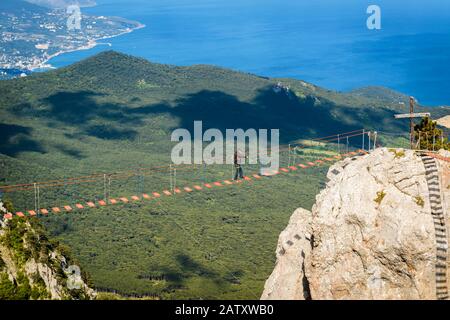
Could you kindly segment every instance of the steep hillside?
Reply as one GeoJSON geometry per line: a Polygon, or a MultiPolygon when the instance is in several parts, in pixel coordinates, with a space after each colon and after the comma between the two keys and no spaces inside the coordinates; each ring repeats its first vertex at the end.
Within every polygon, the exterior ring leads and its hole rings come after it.
{"type": "Polygon", "coordinates": [[[350,95],[363,97],[375,99],[379,101],[382,101],[389,104],[394,101],[398,101],[400,103],[405,103],[405,104],[409,103],[409,96],[384,87],[372,86],[368,86],[370,87],[365,87],[353,90],[349,92],[350,95]]]}
{"type": "MultiPolygon", "coordinates": [[[[194,120],[202,120],[204,128],[280,128],[282,143],[305,138],[323,136],[365,127],[397,133],[404,131],[405,124],[392,119],[399,108],[398,101],[387,102],[363,95],[330,91],[299,80],[289,79],[271,79],[206,65],[179,67],[159,64],[114,52],[105,52],[68,67],[43,73],[36,73],[28,77],[0,82],[0,184],[4,185],[73,177],[86,174],[128,170],[137,170],[126,179],[111,181],[110,197],[128,196],[170,188],[170,179],[167,172],[149,175],[140,181],[137,167],[170,164],[170,135],[173,129],[181,127],[191,128],[194,120]]],[[[184,298],[256,298],[273,266],[273,247],[280,232],[300,201],[307,209],[314,203],[314,196],[324,185],[325,166],[316,166],[291,176],[269,179],[259,183],[189,194],[182,197],[169,197],[160,202],[133,202],[126,205],[111,206],[40,218],[52,236],[69,247],[83,268],[92,275],[94,287],[99,291],[113,291],[129,297],[146,296],[163,299],[184,298]]],[[[80,201],[104,199],[104,179],[73,185],[65,182],[55,188],[40,188],[40,206],[48,208],[55,204],[75,204],[80,201]]],[[[232,166],[217,166],[177,172],[177,186],[231,178],[232,166]]],[[[289,161],[310,161],[321,157],[337,155],[337,146],[324,144],[295,155],[295,160],[283,154],[282,165],[288,165],[289,161]]],[[[34,190],[6,194],[19,210],[34,209],[34,190]]],[[[350,139],[349,148],[361,146],[361,137],[350,139]]],[[[247,174],[252,168],[246,166],[244,170],[247,174]]]]}
{"type": "MultiPolygon", "coordinates": [[[[329,170],[327,187],[319,193],[312,211],[299,209],[293,214],[287,227],[280,235],[277,250],[277,263],[265,286],[262,299],[447,299],[450,278],[447,270],[450,262],[447,250],[449,238],[448,230],[450,207],[449,162],[399,149],[378,149],[369,155],[345,160],[333,165],[329,170]]],[[[448,157],[449,153],[441,152],[448,157]]]]}
{"type": "Polygon", "coordinates": [[[95,299],[96,293],[86,285],[85,275],[81,273],[79,268],[68,256],[63,247],[54,242],[49,241],[42,228],[35,220],[25,220],[18,218],[8,221],[0,221],[0,300],[45,299],[95,299]]]}
{"type": "MultiPolygon", "coordinates": [[[[126,167],[139,158],[144,164],[159,164],[167,160],[170,150],[169,136],[172,130],[179,127],[191,128],[194,120],[202,120],[205,128],[279,128],[284,143],[302,138],[324,136],[364,127],[393,132],[404,132],[405,124],[392,118],[400,108],[397,100],[379,99],[372,94],[342,94],[317,87],[299,80],[287,79],[270,79],[205,65],[182,67],[157,64],[111,51],[102,53],[68,67],[43,73],[36,73],[28,77],[0,82],[0,153],[3,161],[13,166],[21,165],[17,160],[22,160],[41,169],[17,175],[10,171],[0,173],[0,179],[8,183],[25,182],[42,179],[47,175],[47,169],[51,163],[53,176],[63,177],[68,174],[91,173],[93,168],[100,170],[126,167]],[[276,90],[276,85],[279,81],[290,90],[276,90]]],[[[437,116],[448,113],[448,108],[432,110],[437,116]]]]}

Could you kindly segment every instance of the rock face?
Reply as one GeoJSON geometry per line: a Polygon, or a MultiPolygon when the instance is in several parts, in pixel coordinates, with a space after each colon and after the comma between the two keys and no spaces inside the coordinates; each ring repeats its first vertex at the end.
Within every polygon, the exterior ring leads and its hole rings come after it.
{"type": "Polygon", "coordinates": [[[16,217],[12,220],[6,221],[0,221],[0,300],[7,299],[19,300],[24,299],[92,299],[96,297],[96,292],[87,285],[79,268],[67,256],[59,245],[48,240],[41,227],[37,222],[16,217]]]}
{"type": "Polygon", "coordinates": [[[311,220],[311,213],[307,210],[301,208],[296,210],[290,219],[288,226],[280,235],[277,248],[277,264],[273,273],[266,283],[266,289],[262,298],[267,298],[284,299],[284,297],[290,299],[301,300],[310,298],[308,281],[305,275],[305,258],[311,254],[312,239],[311,220]]]}
{"type": "MultiPolygon", "coordinates": [[[[316,198],[316,203],[310,212],[301,208],[294,212],[287,227],[280,235],[277,250],[277,264],[266,284],[261,299],[428,299],[445,298],[449,280],[446,270],[448,266],[447,242],[448,236],[446,226],[449,222],[448,207],[450,200],[450,189],[441,178],[437,187],[445,216],[444,221],[434,219],[431,213],[438,205],[432,196],[430,203],[429,184],[426,175],[426,168],[422,158],[409,150],[389,150],[381,147],[368,155],[348,158],[335,164],[329,169],[327,186],[316,198]],[[436,230],[444,230],[439,235],[436,230]]],[[[441,177],[445,176],[449,163],[435,160],[441,177]]],[[[433,183],[432,190],[437,186],[433,183]]]]}
{"type": "Polygon", "coordinates": [[[437,120],[437,123],[441,126],[448,128],[450,128],[450,115],[443,117],[437,120]]]}

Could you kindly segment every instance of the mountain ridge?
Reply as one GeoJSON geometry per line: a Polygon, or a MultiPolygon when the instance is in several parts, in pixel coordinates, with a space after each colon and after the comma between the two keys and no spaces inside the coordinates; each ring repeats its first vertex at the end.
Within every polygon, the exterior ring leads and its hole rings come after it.
{"type": "MultiPolygon", "coordinates": [[[[246,76],[253,79],[258,79],[272,85],[278,81],[285,81],[294,83],[310,90],[309,92],[315,92],[325,97],[331,93],[352,99],[360,98],[364,98],[366,103],[372,99],[379,99],[384,103],[389,103],[389,107],[395,109],[402,108],[395,105],[401,102],[405,102],[410,96],[386,87],[378,86],[369,86],[358,88],[345,92],[340,92],[316,86],[303,80],[288,78],[277,78],[265,77],[254,74],[213,65],[203,64],[197,64],[186,66],[179,66],[154,62],[149,61],[143,58],[137,57],[111,50],[107,50],[73,64],[69,66],[49,71],[48,72],[62,75],[67,72],[72,72],[78,69],[86,69],[94,66],[103,68],[107,68],[112,66],[119,72],[133,68],[137,69],[141,68],[147,71],[153,71],[160,76],[161,71],[169,72],[171,75],[191,73],[193,77],[196,73],[207,71],[213,74],[228,73],[235,76],[246,76]],[[112,61],[112,65],[108,63],[112,61]]],[[[85,76],[92,76],[92,73],[87,72],[85,76]]],[[[108,76],[114,76],[114,73],[108,73],[108,76]]],[[[436,108],[432,106],[430,109],[436,108]]]]}
{"type": "MultiPolygon", "coordinates": [[[[25,152],[40,164],[44,153],[58,151],[74,159],[79,159],[95,141],[115,142],[121,139],[133,140],[144,136],[149,137],[164,148],[155,148],[156,153],[169,153],[170,131],[180,127],[191,129],[195,120],[203,120],[204,128],[217,128],[223,130],[227,128],[279,128],[281,143],[288,143],[301,139],[323,136],[362,128],[392,132],[398,134],[407,134],[407,123],[394,119],[393,114],[406,112],[406,107],[393,100],[389,103],[382,99],[332,91],[295,79],[274,79],[208,65],[175,66],[150,62],[144,59],[112,51],[106,51],[66,67],[41,73],[35,73],[24,78],[0,81],[0,114],[3,120],[0,127],[3,138],[0,139],[0,153],[19,159],[23,158],[25,152]],[[49,135],[58,136],[58,143],[50,142],[49,135]],[[65,131],[68,126],[73,133],[69,135],[65,131]]],[[[418,106],[417,111],[430,111],[439,118],[449,113],[450,108],[426,108],[418,106]]]]}
{"type": "MultiPolygon", "coordinates": [[[[177,66],[155,63],[139,58],[112,51],[106,51],[66,67],[41,73],[35,73],[24,78],[0,81],[0,111],[3,121],[0,127],[3,137],[0,141],[0,153],[20,159],[23,152],[32,152],[34,158],[55,148],[49,148],[49,134],[60,136],[57,150],[75,158],[84,152],[69,146],[75,137],[115,142],[121,138],[136,139],[140,136],[150,136],[166,145],[163,149],[168,151],[171,131],[180,127],[191,129],[194,120],[203,120],[205,128],[280,128],[282,143],[313,137],[318,137],[362,128],[407,134],[407,124],[393,118],[394,113],[406,112],[406,107],[393,100],[388,104],[385,98],[379,100],[359,94],[340,93],[315,86],[304,81],[293,79],[274,79],[208,65],[177,66]],[[65,131],[68,125],[74,133],[69,135],[65,131]],[[48,132],[44,136],[38,132],[48,132]]],[[[438,118],[449,113],[450,108],[426,108],[418,106],[417,111],[430,111],[438,118]]],[[[79,140],[86,148],[87,144],[79,140]]]]}
{"type": "MultiPolygon", "coordinates": [[[[392,132],[399,136],[395,140],[379,134],[378,143],[408,144],[406,122],[395,120],[392,115],[403,110],[395,100],[390,104],[374,99],[327,90],[300,80],[267,78],[211,66],[195,66],[181,67],[158,64],[115,52],[105,52],[67,67],[12,80],[0,81],[0,167],[0,183],[5,185],[62,179],[95,173],[107,173],[169,164],[173,144],[169,138],[175,128],[192,129],[193,120],[202,120],[204,130],[208,128],[280,128],[280,143],[320,137],[362,128],[392,132]]],[[[325,166],[315,166],[307,170],[297,170],[300,187],[297,179],[274,178],[268,183],[254,184],[244,192],[237,186],[232,186],[223,197],[213,191],[189,193],[189,197],[166,197],[161,207],[153,202],[131,202],[127,205],[98,207],[89,211],[74,210],[69,214],[52,214],[41,218],[51,235],[70,247],[83,269],[91,274],[95,288],[101,291],[115,291],[127,296],[147,296],[164,299],[183,298],[254,298],[272,269],[273,245],[291,213],[301,203],[305,208],[313,204],[315,195],[324,185],[325,166]],[[192,237],[200,239],[207,252],[192,241],[192,237]],[[166,221],[172,218],[176,219],[176,225],[166,221]],[[211,263],[210,257],[221,262],[211,263]]],[[[40,207],[104,199],[104,178],[85,188],[83,184],[40,189],[40,207]]],[[[145,176],[144,181],[137,182],[136,176],[111,182],[111,197],[126,197],[170,188],[167,171],[145,176]]],[[[177,173],[177,186],[230,179],[231,166],[216,165],[200,170],[177,173]]],[[[313,161],[318,158],[338,155],[338,145],[331,143],[295,155],[297,161],[313,161]]],[[[33,195],[27,191],[5,194],[18,211],[34,208],[33,195]]],[[[349,139],[349,149],[362,148],[360,136],[349,139]]],[[[285,155],[282,165],[289,165],[285,155]]]]}

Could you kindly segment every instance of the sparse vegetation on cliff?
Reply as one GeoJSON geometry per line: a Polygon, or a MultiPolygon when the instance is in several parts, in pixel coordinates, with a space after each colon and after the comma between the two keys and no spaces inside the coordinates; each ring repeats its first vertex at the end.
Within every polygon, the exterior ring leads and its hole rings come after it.
{"type": "Polygon", "coordinates": [[[36,219],[24,219],[16,217],[11,220],[2,223],[0,230],[0,300],[5,299],[14,300],[35,299],[88,299],[93,297],[93,291],[84,284],[88,282],[86,275],[82,275],[82,279],[79,286],[71,287],[67,286],[68,282],[73,280],[66,270],[67,266],[76,264],[61,244],[54,241],[49,240],[44,230],[36,219]]]}
{"type": "Polygon", "coordinates": [[[415,197],[416,204],[422,207],[424,207],[425,203],[422,197],[418,196],[415,197]]]}
{"type": "Polygon", "coordinates": [[[401,158],[405,156],[405,153],[403,149],[398,150],[394,149],[389,149],[390,152],[394,154],[394,158],[397,159],[401,158]]]}
{"type": "Polygon", "coordinates": [[[419,142],[419,149],[424,150],[438,150],[442,149],[446,150],[450,150],[450,142],[448,141],[448,137],[444,136],[443,130],[437,127],[437,121],[433,121],[428,117],[423,118],[419,124],[415,125],[414,129],[415,135],[415,140],[419,142]]]}
{"type": "Polygon", "coordinates": [[[381,191],[377,192],[377,196],[374,200],[374,202],[375,202],[379,205],[380,205],[382,201],[386,195],[386,194],[383,189],[383,191],[381,191]]]}

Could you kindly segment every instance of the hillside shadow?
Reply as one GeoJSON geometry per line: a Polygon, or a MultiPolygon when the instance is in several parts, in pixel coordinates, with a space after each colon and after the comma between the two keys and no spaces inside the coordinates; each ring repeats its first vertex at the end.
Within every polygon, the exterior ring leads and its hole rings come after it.
{"type": "Polygon", "coordinates": [[[45,151],[40,143],[30,138],[32,128],[17,125],[13,125],[0,123],[0,153],[13,157],[22,152],[34,152],[45,153],[45,151]]]}
{"type": "Polygon", "coordinates": [[[164,275],[164,277],[169,283],[169,287],[173,289],[182,288],[187,284],[186,280],[195,276],[204,278],[213,281],[213,283],[219,287],[222,287],[226,285],[226,279],[222,278],[218,273],[206,267],[202,264],[196,261],[190,256],[184,253],[180,253],[175,255],[176,268],[175,266],[172,267],[166,266],[158,268],[159,272],[164,275]]]}
{"type": "Polygon", "coordinates": [[[77,92],[59,92],[46,98],[41,101],[43,104],[48,105],[46,109],[40,112],[39,116],[59,121],[64,124],[79,125],[85,124],[94,119],[101,119],[109,121],[115,121],[124,124],[129,124],[138,125],[142,124],[142,120],[138,117],[128,112],[129,108],[118,104],[106,102],[105,104],[96,100],[106,95],[90,91],[79,91],[77,92]]]}
{"type": "MultiPolygon", "coordinates": [[[[21,105],[11,108],[18,114],[25,115],[32,111],[33,116],[50,120],[64,128],[68,125],[77,127],[78,132],[65,136],[76,139],[85,135],[108,140],[134,139],[139,133],[137,129],[145,124],[145,120],[153,116],[166,115],[177,120],[177,125],[169,129],[186,128],[193,134],[194,121],[202,120],[204,130],[217,127],[224,135],[226,129],[280,129],[280,143],[286,143],[299,139],[321,137],[363,128],[365,124],[388,125],[392,128],[402,128],[402,123],[392,123],[393,111],[386,108],[361,108],[338,105],[328,100],[311,96],[300,97],[289,91],[274,92],[272,85],[258,90],[253,100],[241,101],[235,96],[219,91],[203,90],[186,95],[170,103],[164,102],[132,108],[108,101],[104,94],[89,91],[69,92],[59,92],[40,101],[47,107],[40,111],[28,105],[21,105]]],[[[25,142],[24,147],[32,148],[34,146],[25,142]]]]}
{"type": "Polygon", "coordinates": [[[85,123],[95,115],[96,115],[100,112],[98,104],[94,102],[94,98],[100,95],[86,90],[80,92],[60,92],[43,99],[43,102],[49,106],[49,109],[45,112],[47,117],[57,120],[64,123],[79,124],[85,123]]]}
{"type": "Polygon", "coordinates": [[[216,272],[211,269],[207,268],[202,264],[197,262],[191,257],[183,253],[181,254],[177,254],[175,258],[178,264],[182,271],[186,276],[190,276],[194,275],[206,278],[213,281],[217,286],[222,287],[225,283],[224,279],[216,272]]]}
{"type": "MultiPolygon", "coordinates": [[[[320,106],[315,105],[314,97],[299,98],[293,94],[288,95],[274,92],[270,86],[259,91],[255,99],[250,102],[240,101],[237,97],[218,91],[203,90],[177,100],[172,105],[164,104],[147,106],[128,110],[132,114],[146,115],[159,114],[167,114],[178,119],[181,127],[188,129],[192,134],[194,121],[201,120],[203,125],[203,129],[216,128],[225,133],[225,129],[234,129],[241,128],[245,130],[250,128],[261,129],[280,129],[280,140],[284,143],[295,139],[320,136],[358,129],[362,126],[360,122],[348,123],[334,117],[332,112],[336,107],[332,102],[322,101],[320,106]]],[[[340,112],[346,113],[345,109],[340,112]]],[[[354,116],[352,113],[347,116],[354,116]]]]}
{"type": "Polygon", "coordinates": [[[56,144],[54,147],[59,151],[65,155],[68,156],[72,157],[78,160],[80,160],[84,158],[86,158],[80,150],[74,149],[61,144],[56,144]]]}
{"type": "Polygon", "coordinates": [[[134,139],[137,135],[137,130],[125,129],[115,128],[110,126],[104,125],[94,125],[86,128],[85,132],[89,135],[102,139],[109,140],[113,140],[134,139]]]}
{"type": "MultiPolygon", "coordinates": [[[[113,103],[106,102],[105,104],[97,100],[105,95],[89,91],[80,91],[78,92],[59,92],[39,101],[46,107],[42,109],[37,109],[28,104],[22,104],[11,107],[10,112],[23,117],[31,115],[36,118],[42,118],[46,120],[49,127],[58,127],[63,129],[69,126],[74,126],[78,128],[78,133],[66,133],[65,136],[70,139],[79,139],[81,136],[86,135],[102,139],[112,140],[129,139],[134,139],[138,132],[130,128],[142,125],[143,121],[139,115],[132,113],[128,107],[113,103]],[[96,121],[95,125],[91,125],[91,121],[96,121]],[[98,124],[99,119],[104,124],[98,124]],[[128,128],[122,128],[119,126],[125,126],[128,128]]],[[[81,152],[77,150],[71,150],[58,146],[58,149],[65,154],[79,158],[81,157],[81,152]]]]}

